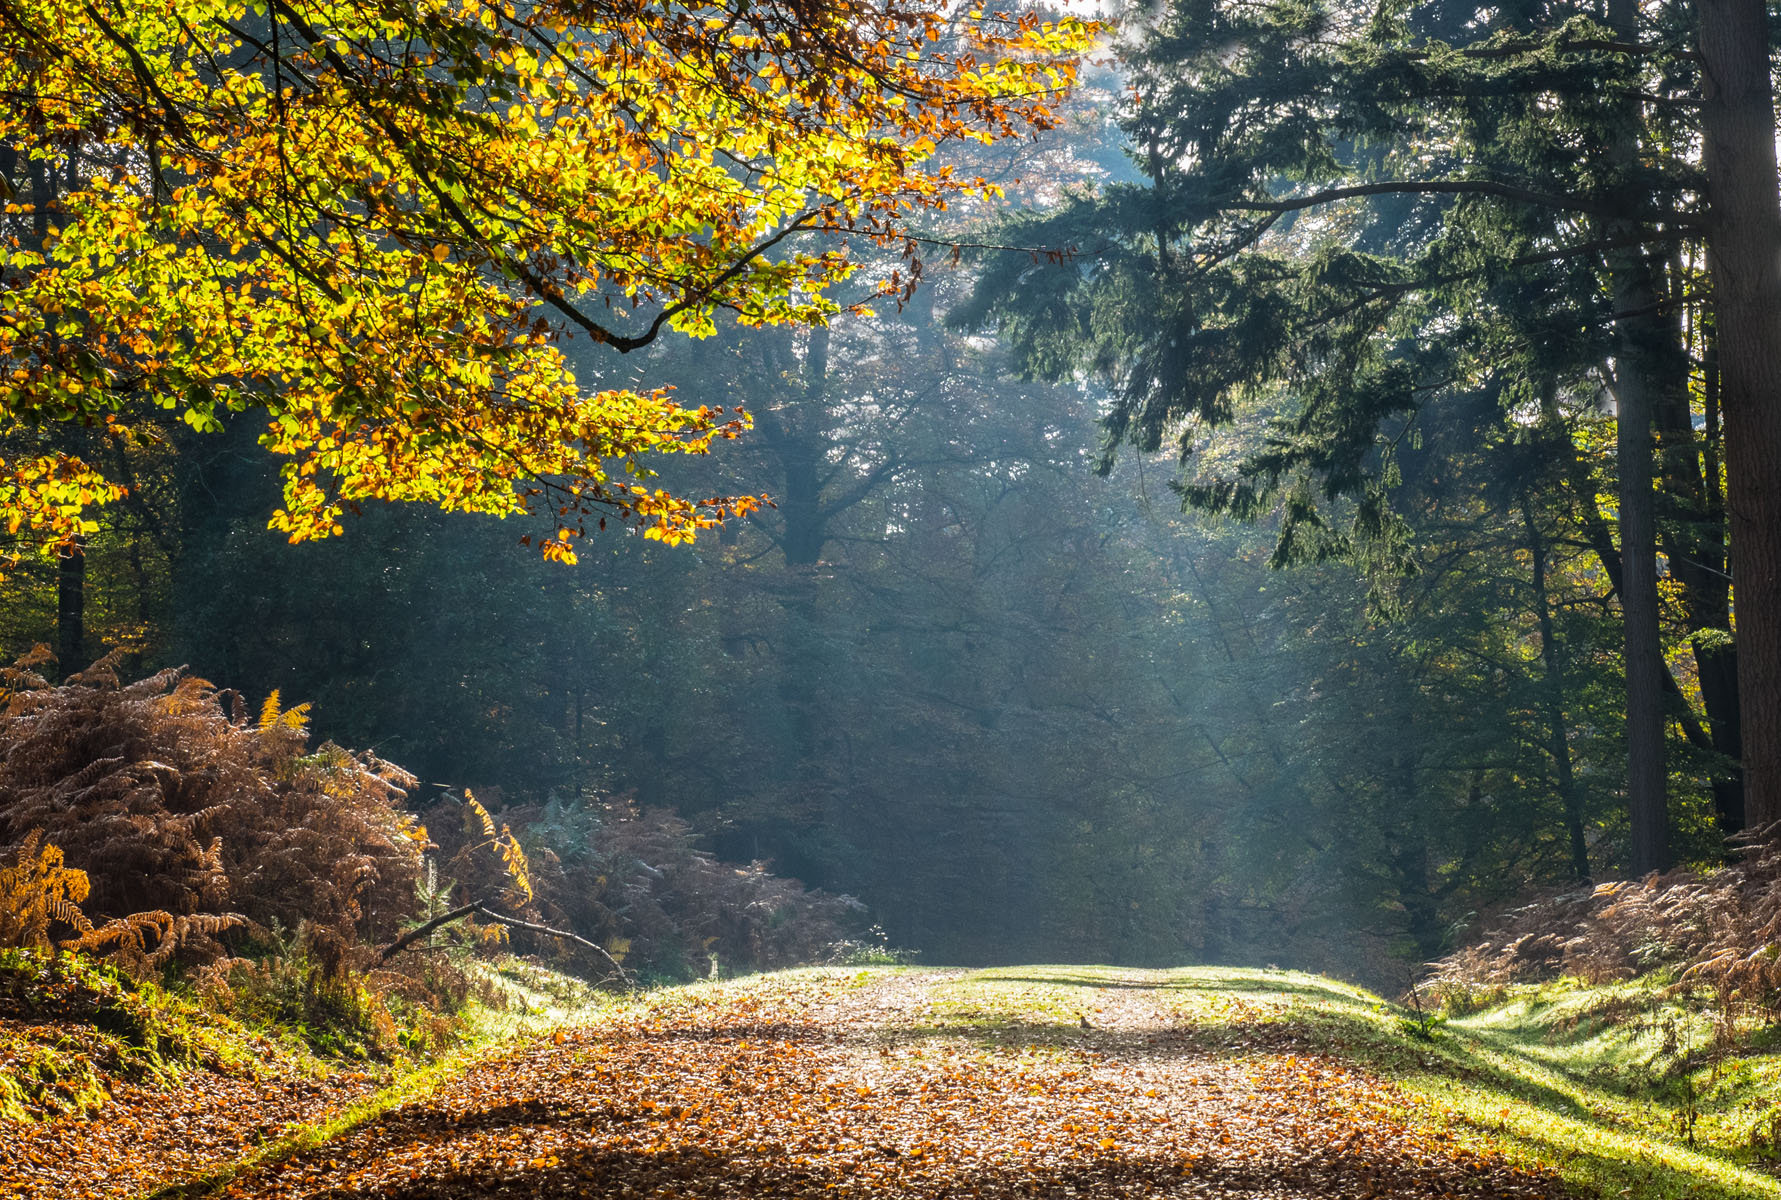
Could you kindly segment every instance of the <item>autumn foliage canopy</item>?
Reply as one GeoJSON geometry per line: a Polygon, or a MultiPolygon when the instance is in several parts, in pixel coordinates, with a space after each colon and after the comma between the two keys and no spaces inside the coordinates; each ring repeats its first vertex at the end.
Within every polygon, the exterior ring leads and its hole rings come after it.
{"type": "Polygon", "coordinates": [[[90,509],[124,493],[102,454],[72,452],[55,431],[79,424],[131,445],[173,421],[215,432],[231,413],[264,412],[263,447],[284,458],[284,502],[272,523],[296,541],[329,536],[355,502],[377,497],[501,515],[529,509],[553,514],[546,556],[570,558],[590,516],[614,515],[674,542],[748,501],[687,499],[647,485],[654,453],[701,451],[745,426],[738,412],[679,406],[665,390],[591,390],[579,380],[559,341],[564,332],[625,352],[669,329],[701,336],[724,311],[747,325],[822,321],[839,306],[827,292],[881,247],[910,250],[908,217],[994,185],[955,175],[933,158],[948,140],[991,141],[1043,125],[1093,27],[945,10],[925,0],[775,0],[697,5],[647,0],[0,0],[0,182],[7,199],[0,263],[0,510],[11,545],[51,550],[92,528],[90,509]]]}

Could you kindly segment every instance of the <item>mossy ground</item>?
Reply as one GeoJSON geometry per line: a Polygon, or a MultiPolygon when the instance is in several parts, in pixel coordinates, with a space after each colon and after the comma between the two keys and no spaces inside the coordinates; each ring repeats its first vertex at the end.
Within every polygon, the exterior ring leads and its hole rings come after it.
{"type": "Polygon", "coordinates": [[[181,1073],[195,1068],[233,1077],[325,1078],[349,1071],[393,1082],[460,1048],[486,1045],[587,1010],[598,994],[571,979],[517,960],[475,965],[476,996],[445,1011],[369,990],[361,980],[319,984],[303,969],[264,968],[234,989],[225,1003],[187,987],[138,979],[79,955],[0,950],[0,1121],[36,1120],[97,1112],[120,1082],[176,1084],[181,1073]]]}
{"type": "Polygon", "coordinates": [[[193,998],[151,982],[136,981],[110,967],[76,955],[46,956],[24,951],[0,950],[0,1120],[27,1120],[96,1111],[118,1081],[170,1081],[185,1067],[203,1067],[225,1074],[253,1074],[268,1070],[318,1072],[323,1065],[286,1031],[267,1033],[208,1009],[193,998]]]}

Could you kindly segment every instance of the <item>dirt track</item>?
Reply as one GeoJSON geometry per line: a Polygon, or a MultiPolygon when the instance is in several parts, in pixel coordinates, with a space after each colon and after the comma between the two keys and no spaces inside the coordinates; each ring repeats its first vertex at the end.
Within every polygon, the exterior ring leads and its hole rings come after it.
{"type": "MultiPolygon", "coordinates": [[[[1239,1001],[1218,1025],[1182,1025],[1169,995],[1138,972],[1081,992],[1081,1013],[1021,1007],[1020,979],[1008,980],[992,1009],[959,1002],[956,973],[800,977],[667,998],[624,1020],[557,1035],[488,1062],[320,1148],[268,1166],[227,1184],[223,1195],[270,1198],[683,1197],[1160,1197],[1560,1197],[1557,1183],[1512,1169],[1403,1122],[1403,1102],[1380,1081],[1330,1058],[1302,1053],[1239,1001]]],[[[252,1143],[255,1102],[228,1090],[169,1094],[180,1111],[120,1138],[131,1098],[121,1097],[86,1128],[46,1126],[6,1141],[7,1177],[32,1198],[129,1195],[227,1161],[252,1143]]],[[[316,1109],[337,1105],[352,1089],[313,1097],[316,1109]]],[[[1057,980],[1033,979],[1036,995],[1057,980]]],[[[278,1112],[298,1098],[279,1094],[278,1112]]]]}

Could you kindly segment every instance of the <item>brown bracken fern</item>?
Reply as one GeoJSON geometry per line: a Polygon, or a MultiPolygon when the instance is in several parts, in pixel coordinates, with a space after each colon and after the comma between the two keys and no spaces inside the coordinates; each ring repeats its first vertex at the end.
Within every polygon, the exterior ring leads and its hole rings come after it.
{"type": "Polygon", "coordinates": [[[1701,983],[1762,1012],[1770,1021],[1781,1017],[1781,846],[1776,837],[1781,828],[1751,831],[1740,839],[1743,851],[1738,862],[1706,873],[1682,870],[1637,880],[1616,881],[1549,899],[1508,913],[1475,944],[1436,963],[1433,982],[1462,989],[1544,980],[1567,974],[1593,982],[1634,976],[1661,967],[1677,972],[1682,983],[1701,983]]]}
{"type": "Polygon", "coordinates": [[[0,672],[0,848],[38,833],[41,843],[59,847],[70,869],[84,871],[90,887],[84,908],[98,928],[79,928],[76,944],[154,965],[174,954],[198,963],[225,953],[215,935],[234,925],[305,927],[341,946],[388,935],[411,913],[427,833],[402,808],[413,777],[388,763],[329,744],[309,749],[306,704],[284,709],[275,693],[252,722],[238,698],[176,668],[125,684],[110,656],[59,686],[50,686],[26,659],[0,672]]]}

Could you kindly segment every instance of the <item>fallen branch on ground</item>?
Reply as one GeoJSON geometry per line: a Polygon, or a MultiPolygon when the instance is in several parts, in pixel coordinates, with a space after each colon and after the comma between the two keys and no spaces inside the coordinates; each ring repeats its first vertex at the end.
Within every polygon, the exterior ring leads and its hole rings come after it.
{"type": "Polygon", "coordinates": [[[381,951],[378,961],[380,965],[445,925],[474,914],[504,926],[569,940],[594,950],[607,961],[627,989],[634,989],[636,985],[619,963],[605,948],[572,932],[558,929],[508,916],[488,908],[484,902],[474,901],[444,913],[403,934],[381,951]]]}

